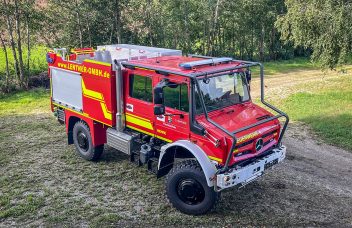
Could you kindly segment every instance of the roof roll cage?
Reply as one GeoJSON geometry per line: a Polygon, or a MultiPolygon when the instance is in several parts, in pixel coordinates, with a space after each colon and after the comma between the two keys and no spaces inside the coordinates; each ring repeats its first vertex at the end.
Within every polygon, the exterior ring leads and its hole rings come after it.
{"type": "Polygon", "coordinates": [[[206,72],[190,73],[183,73],[179,71],[175,71],[156,67],[149,66],[137,63],[123,62],[121,62],[122,65],[127,68],[133,70],[137,68],[152,70],[158,73],[162,72],[164,75],[169,74],[173,74],[187,77],[191,78],[195,78],[201,76],[209,75],[238,69],[245,68],[246,68],[260,64],[260,63],[255,62],[251,62],[239,60],[235,60],[233,59],[230,61],[226,61],[229,62],[236,62],[239,64],[236,66],[232,66],[225,68],[207,71],[206,72]]]}
{"type": "MultiPolygon", "coordinates": [[[[216,69],[204,72],[188,73],[184,73],[176,71],[169,70],[161,68],[148,66],[141,64],[136,63],[122,62],[123,66],[130,69],[140,68],[144,69],[153,70],[158,73],[162,73],[164,75],[172,74],[177,75],[188,77],[194,81],[198,91],[200,91],[199,83],[198,82],[197,77],[219,73],[243,68],[247,68],[255,66],[260,66],[260,74],[261,102],[262,104],[279,114],[264,120],[259,121],[255,123],[232,132],[227,130],[209,118],[205,105],[204,101],[203,96],[200,96],[203,110],[207,121],[224,132],[232,138],[233,142],[228,154],[225,164],[222,168],[217,171],[217,174],[226,172],[229,168],[229,163],[233,154],[233,151],[237,143],[236,134],[263,124],[279,118],[284,117],[285,121],[282,129],[279,136],[278,145],[281,145],[281,142],[286,129],[289,122],[289,118],[287,114],[283,112],[274,106],[265,101],[264,97],[265,93],[264,88],[264,68],[262,63],[256,62],[237,60],[232,59],[230,62],[235,62],[239,64],[236,66],[232,66],[220,69],[216,69]]],[[[213,58],[213,57],[193,55],[188,56],[209,59],[213,58]]]]}

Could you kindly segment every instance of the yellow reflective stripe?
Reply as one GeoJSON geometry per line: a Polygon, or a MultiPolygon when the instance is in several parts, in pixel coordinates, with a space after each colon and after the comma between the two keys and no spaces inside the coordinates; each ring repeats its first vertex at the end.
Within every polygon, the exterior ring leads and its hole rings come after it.
{"type": "Polygon", "coordinates": [[[100,102],[103,113],[105,118],[109,120],[112,120],[112,115],[110,111],[108,111],[106,104],[102,102],[100,102]]]}
{"type": "Polygon", "coordinates": [[[84,62],[92,63],[106,66],[111,66],[111,64],[109,63],[97,61],[89,59],[85,59],[87,60],[84,60],[84,62]]]}
{"type": "Polygon", "coordinates": [[[66,109],[74,113],[87,117],[90,116],[88,114],[83,112],[79,112],[75,110],[69,108],[62,105],[56,104],[58,103],[53,102],[53,105],[59,107],[60,107],[64,109],[66,109]]]}
{"type": "Polygon", "coordinates": [[[222,159],[211,156],[207,156],[212,160],[216,160],[214,161],[222,162],[222,159]]]}
{"type": "Polygon", "coordinates": [[[95,52],[92,50],[87,50],[85,51],[71,51],[72,53],[80,55],[78,54],[89,54],[95,52]]]}
{"type": "Polygon", "coordinates": [[[129,115],[126,114],[126,121],[129,122],[130,122],[136,125],[146,128],[150,130],[153,130],[153,127],[150,121],[148,119],[148,121],[139,117],[135,116],[129,115]]]}
{"type": "Polygon", "coordinates": [[[147,134],[151,136],[155,136],[155,137],[165,141],[168,142],[172,142],[172,140],[156,135],[154,135],[154,134],[140,129],[135,127],[128,124],[126,124],[126,126],[134,130],[147,134]]]}
{"type": "Polygon", "coordinates": [[[60,108],[66,109],[77,114],[87,117],[94,120],[95,121],[100,123],[104,125],[106,125],[112,127],[112,125],[108,124],[96,119],[89,116],[89,114],[85,113],[78,112],[76,111],[61,105],[57,104],[58,103],[54,103],[53,102],[54,106],[62,107],[60,108]]]}
{"type": "Polygon", "coordinates": [[[93,47],[92,49],[82,50],[78,50],[72,49],[70,50],[72,54],[73,53],[88,52],[94,52],[95,51],[93,47]]]}
{"type": "Polygon", "coordinates": [[[150,120],[136,115],[130,113],[126,113],[126,115],[130,115],[130,116],[138,118],[146,121],[150,122],[150,120]]]}

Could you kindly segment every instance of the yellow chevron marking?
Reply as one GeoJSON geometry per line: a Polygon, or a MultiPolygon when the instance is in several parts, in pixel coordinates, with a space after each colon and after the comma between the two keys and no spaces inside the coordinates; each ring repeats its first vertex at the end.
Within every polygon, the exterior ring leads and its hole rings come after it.
{"type": "Polygon", "coordinates": [[[109,120],[112,120],[112,115],[110,111],[108,110],[103,96],[102,93],[97,92],[86,88],[83,78],[82,80],[82,89],[83,95],[89,98],[91,98],[99,101],[105,118],[109,120]]]}
{"type": "Polygon", "coordinates": [[[83,95],[88,96],[92,98],[94,98],[99,100],[103,100],[103,95],[100,93],[86,88],[83,78],[82,81],[82,85],[83,95]]]}
{"type": "Polygon", "coordinates": [[[150,121],[148,120],[146,120],[137,116],[133,116],[129,114],[126,114],[126,121],[142,127],[147,128],[145,129],[153,130],[153,127],[150,121]]]}
{"type": "Polygon", "coordinates": [[[101,107],[105,118],[109,120],[112,120],[112,116],[111,112],[107,109],[106,104],[102,102],[100,102],[101,107]]]}

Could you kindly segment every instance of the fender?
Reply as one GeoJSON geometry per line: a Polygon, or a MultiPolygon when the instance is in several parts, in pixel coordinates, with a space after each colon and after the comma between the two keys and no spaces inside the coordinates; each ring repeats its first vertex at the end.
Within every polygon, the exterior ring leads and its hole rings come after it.
{"type": "Polygon", "coordinates": [[[196,158],[200,165],[206,178],[208,186],[210,187],[214,186],[212,179],[214,176],[217,170],[215,166],[211,161],[203,150],[197,145],[189,141],[185,140],[179,140],[172,143],[170,143],[161,147],[161,149],[158,166],[158,170],[160,169],[160,165],[164,155],[167,153],[167,149],[172,148],[170,147],[177,146],[182,147],[188,150],[196,158]]]}

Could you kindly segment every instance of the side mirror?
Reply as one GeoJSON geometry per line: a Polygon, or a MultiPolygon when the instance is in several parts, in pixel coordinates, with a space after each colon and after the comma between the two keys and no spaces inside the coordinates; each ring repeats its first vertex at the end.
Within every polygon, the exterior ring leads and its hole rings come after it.
{"type": "Polygon", "coordinates": [[[154,115],[161,115],[165,114],[165,106],[163,105],[155,105],[154,108],[154,115]]]}
{"type": "Polygon", "coordinates": [[[155,87],[153,91],[154,93],[154,104],[161,105],[163,104],[163,87],[156,86],[158,87],[155,87]]]}

